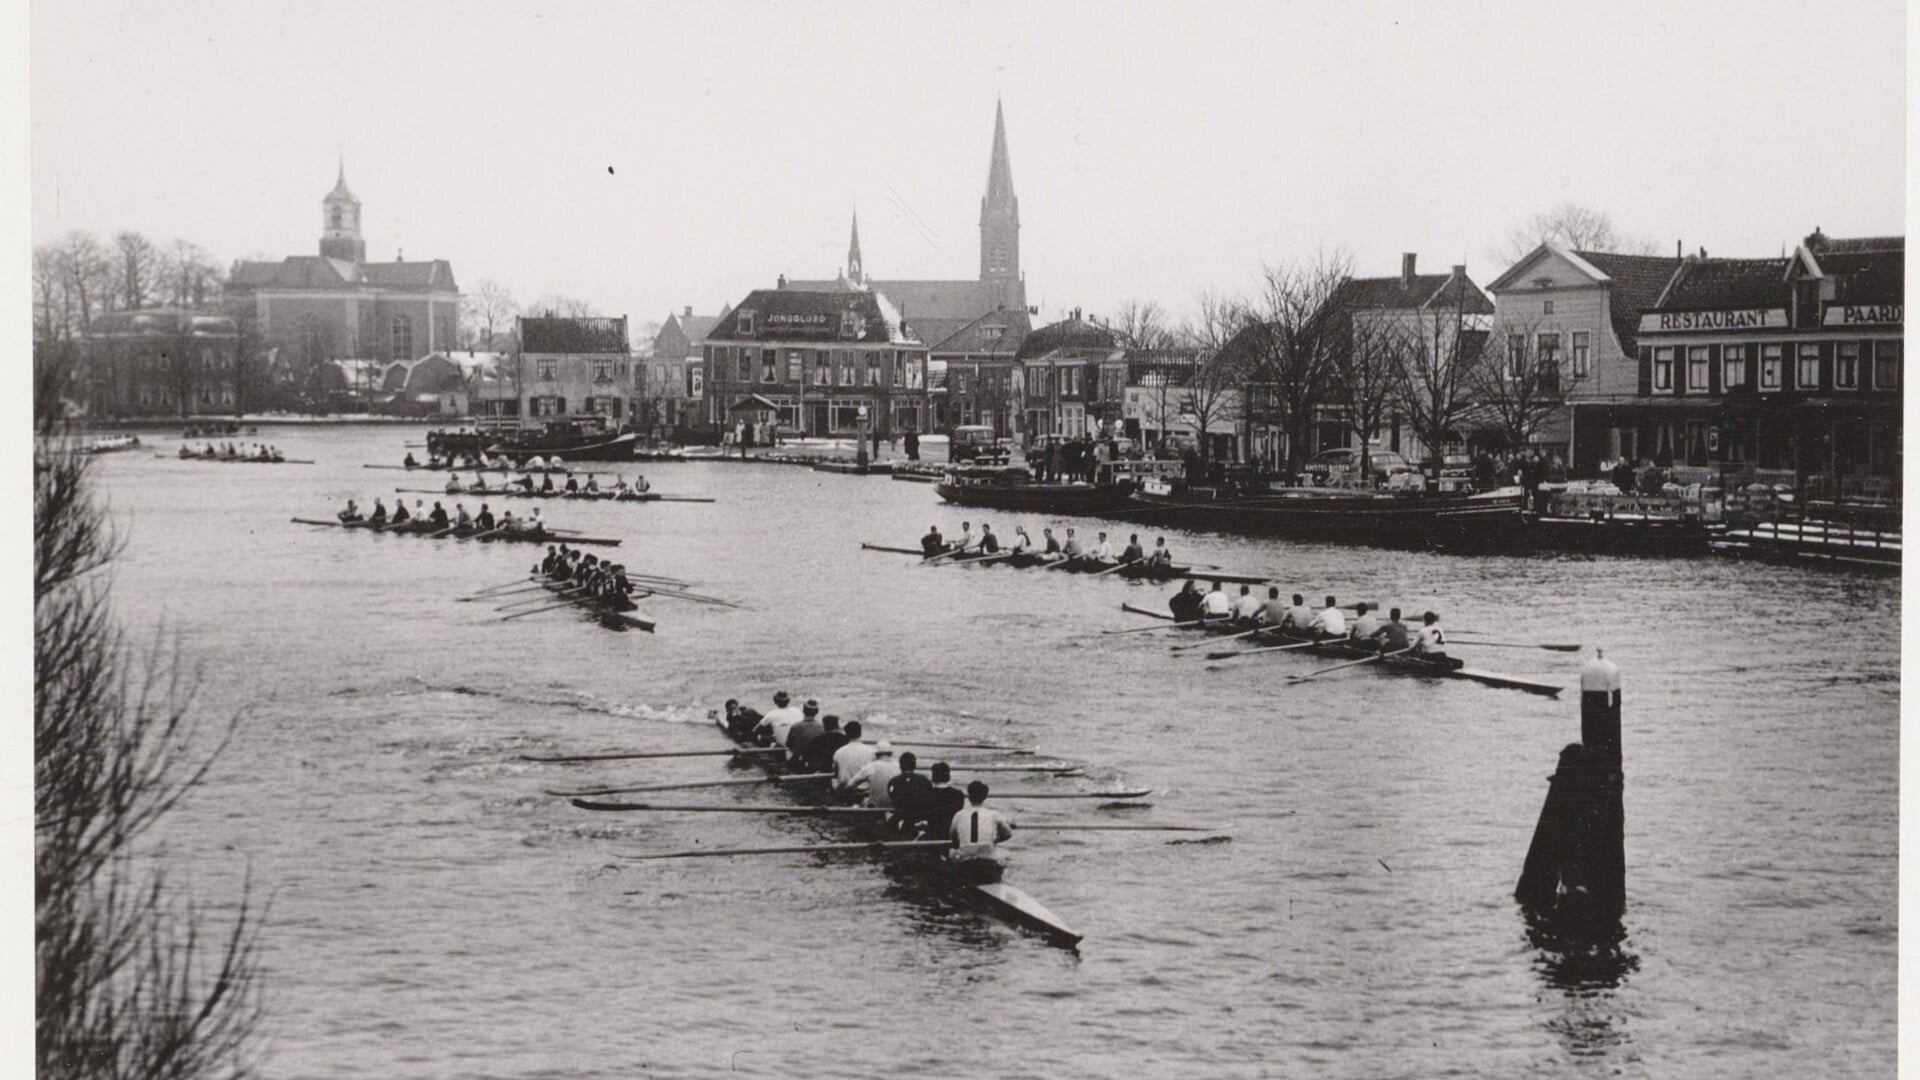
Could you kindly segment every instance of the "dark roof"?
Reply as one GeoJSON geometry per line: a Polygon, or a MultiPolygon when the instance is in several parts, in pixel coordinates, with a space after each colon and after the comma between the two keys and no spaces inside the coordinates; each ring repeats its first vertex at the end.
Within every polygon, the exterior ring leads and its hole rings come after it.
{"type": "MultiPolygon", "coordinates": [[[[1833,247],[1816,256],[1821,270],[1837,281],[1833,301],[1840,304],[1897,304],[1904,300],[1904,251],[1902,242],[1899,247],[1860,251],[1835,251],[1833,247]]],[[[1834,245],[1846,242],[1835,240],[1834,245]]]]}
{"type": "Polygon", "coordinates": [[[1676,258],[1597,252],[1573,252],[1612,279],[1609,304],[1612,324],[1624,352],[1629,356],[1636,355],[1638,326],[1641,313],[1653,307],[1682,262],[1676,258]]]}
{"type": "Polygon", "coordinates": [[[936,353],[969,354],[982,353],[1004,355],[1011,359],[1032,330],[1030,317],[1024,309],[1011,309],[986,313],[972,320],[936,342],[931,350],[936,353]],[[988,331],[1000,327],[999,337],[989,337],[988,331]]]}
{"type": "MultiPolygon", "coordinates": [[[[993,283],[974,280],[870,280],[866,283],[868,290],[884,294],[911,324],[927,323],[932,320],[953,320],[960,325],[996,308],[993,283]]],[[[788,280],[784,291],[813,292],[841,292],[849,289],[844,279],[830,281],[788,280]]]]}
{"type": "Polygon", "coordinates": [[[710,341],[772,341],[800,339],[868,343],[915,343],[918,339],[899,334],[899,315],[880,295],[865,290],[827,291],[788,288],[755,290],[718,321],[706,338],[710,341]],[[805,330],[782,329],[777,322],[784,317],[817,316],[820,320],[805,330]],[[754,334],[742,335],[738,323],[743,310],[755,315],[754,334]],[[858,317],[857,336],[841,336],[842,315],[858,317]]]}
{"type": "Polygon", "coordinates": [[[522,354],[625,354],[628,350],[627,330],[625,317],[523,317],[518,321],[522,354]]]}
{"type": "Polygon", "coordinates": [[[364,263],[359,267],[366,282],[388,288],[441,289],[456,289],[449,262],[444,259],[412,262],[364,263]]]}
{"type": "Polygon", "coordinates": [[[1904,236],[1854,238],[1829,238],[1817,229],[1803,240],[1804,245],[1819,258],[1828,253],[1841,254],[1855,254],[1871,252],[1904,252],[1904,236]]]}
{"type": "Polygon", "coordinates": [[[1061,348],[1097,348],[1111,349],[1117,347],[1117,338],[1111,329],[1089,320],[1075,316],[1031,331],[1025,338],[1015,355],[1016,360],[1024,360],[1061,348]]]}
{"type": "Polygon", "coordinates": [[[1759,259],[1687,259],[1672,277],[1658,301],[1650,310],[1671,311],[1782,307],[1790,302],[1791,292],[1786,273],[1789,260],[1785,258],[1759,259]]]}
{"type": "Polygon", "coordinates": [[[360,263],[320,256],[289,256],[278,262],[236,262],[229,277],[229,287],[240,289],[279,288],[319,289],[355,287],[364,284],[390,289],[426,291],[458,291],[448,260],[377,263],[360,263]]]}

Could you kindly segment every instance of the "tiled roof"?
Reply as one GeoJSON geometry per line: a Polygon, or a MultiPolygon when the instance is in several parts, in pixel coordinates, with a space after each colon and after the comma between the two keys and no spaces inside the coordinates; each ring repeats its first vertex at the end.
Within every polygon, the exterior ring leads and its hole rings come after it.
{"type": "Polygon", "coordinates": [[[919,340],[902,334],[898,311],[882,296],[870,291],[826,291],[788,288],[756,290],[717,323],[707,337],[708,341],[772,341],[798,339],[818,340],[823,343],[846,342],[911,344],[919,340]],[[783,317],[820,316],[819,328],[784,336],[777,323],[783,317]],[[858,315],[864,322],[858,337],[840,337],[841,314],[858,315]],[[753,335],[740,334],[739,321],[742,310],[754,313],[755,323],[753,335]]]}
{"type": "Polygon", "coordinates": [[[674,317],[691,345],[697,347],[703,342],[720,320],[720,316],[682,316],[674,317]]]}
{"type": "Polygon", "coordinates": [[[352,261],[321,256],[289,256],[278,262],[236,262],[230,275],[228,287],[240,289],[276,288],[291,289],[316,289],[345,288],[365,284],[390,289],[426,291],[456,291],[457,287],[448,260],[356,264],[352,261]]]}
{"type": "Polygon", "coordinates": [[[1086,319],[1070,318],[1036,329],[1027,335],[1014,357],[1022,361],[1061,348],[1078,347],[1111,349],[1117,346],[1117,338],[1111,329],[1086,319]]]}
{"type": "Polygon", "coordinates": [[[1651,310],[1670,311],[1784,307],[1791,301],[1791,290],[1786,275],[1788,258],[1736,259],[1710,258],[1689,260],[1683,263],[1651,310]]]}
{"type": "MultiPolygon", "coordinates": [[[[954,321],[958,326],[996,308],[993,283],[970,280],[869,280],[866,288],[885,295],[898,306],[909,324],[923,324],[933,320],[954,321]]],[[[849,290],[845,281],[788,280],[785,291],[812,292],[839,292],[849,290]]]]}
{"type": "MultiPolygon", "coordinates": [[[[997,354],[1012,358],[1032,329],[1030,318],[1025,310],[1005,310],[983,314],[936,341],[932,351],[944,354],[997,354]],[[990,332],[997,328],[1000,334],[993,336],[990,332]]],[[[925,328],[924,320],[916,328],[925,328]]]]}
{"type": "Polygon", "coordinates": [[[626,322],[624,318],[592,317],[523,317],[518,320],[522,354],[625,354],[628,350],[626,322]]]}
{"type": "MultiPolygon", "coordinates": [[[[1834,302],[1841,304],[1888,304],[1901,303],[1904,295],[1904,252],[1902,243],[1898,247],[1861,251],[1836,251],[1833,246],[1817,256],[1822,271],[1836,281],[1834,302]]],[[[1835,240],[1834,245],[1847,242],[1835,240]]]]}
{"type": "Polygon", "coordinates": [[[1491,314],[1495,309],[1482,290],[1463,275],[1449,274],[1418,274],[1406,276],[1349,279],[1343,282],[1338,296],[1342,302],[1355,309],[1408,309],[1451,308],[1462,303],[1467,314],[1491,314]]]}
{"type": "Polygon", "coordinates": [[[1636,354],[1639,317],[1642,312],[1652,308],[1682,263],[1678,258],[1630,255],[1598,252],[1574,252],[1582,259],[1608,276],[1612,282],[1609,302],[1612,325],[1623,350],[1629,357],[1636,354]]]}
{"type": "Polygon", "coordinates": [[[390,288],[433,289],[452,290],[456,288],[449,262],[445,260],[408,262],[366,263],[360,267],[366,281],[373,284],[390,288]]]}

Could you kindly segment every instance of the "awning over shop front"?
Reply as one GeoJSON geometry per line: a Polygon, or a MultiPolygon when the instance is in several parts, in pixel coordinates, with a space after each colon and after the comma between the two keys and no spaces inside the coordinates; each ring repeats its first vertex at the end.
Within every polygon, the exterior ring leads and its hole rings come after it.
{"type": "Polygon", "coordinates": [[[746,411],[778,411],[778,406],[768,398],[758,394],[752,394],[737,401],[730,407],[729,412],[735,413],[746,411]]]}

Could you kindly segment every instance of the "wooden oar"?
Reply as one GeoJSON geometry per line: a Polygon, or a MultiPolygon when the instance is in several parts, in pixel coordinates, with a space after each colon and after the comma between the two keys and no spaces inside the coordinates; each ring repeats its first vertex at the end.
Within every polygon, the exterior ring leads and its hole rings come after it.
{"type": "Polygon", "coordinates": [[[519,755],[518,760],[545,763],[577,763],[603,761],[682,757],[717,756],[740,756],[781,754],[785,751],[778,747],[760,748],[738,748],[727,750],[672,751],[662,752],[613,752],[578,755],[519,755]]]}
{"type": "Polygon", "coordinates": [[[619,812],[697,812],[769,814],[791,816],[830,816],[837,815],[860,816],[883,816],[892,812],[884,808],[827,805],[799,806],[745,804],[729,805],[705,804],[666,804],[637,802],[602,802],[573,797],[571,805],[586,810],[619,812]]]}
{"type": "Polygon", "coordinates": [[[710,497],[699,497],[664,495],[654,496],[651,501],[695,503],[715,503],[718,499],[710,497]]]}
{"type": "Polygon", "coordinates": [[[1092,577],[1104,576],[1124,569],[1133,563],[1127,562],[1119,562],[1112,566],[1107,568],[1093,573],[1092,577]]]}
{"type": "Polygon", "coordinates": [[[952,849],[951,841],[940,840],[936,841],[877,841],[752,848],[716,849],[702,849],[654,854],[621,854],[622,858],[638,861],[661,859],[802,853],[857,852],[882,853],[906,851],[952,849]]]}
{"type": "Polygon", "coordinates": [[[1203,619],[1199,620],[1180,622],[1170,622],[1151,626],[1104,630],[1099,633],[1106,635],[1124,634],[1178,628],[1188,628],[1205,625],[1209,622],[1225,620],[1211,620],[1203,619]]]}
{"type": "Polygon", "coordinates": [[[1343,639],[1326,639],[1292,643],[1284,645],[1264,647],[1246,650],[1230,650],[1207,653],[1207,660],[1220,660],[1271,652],[1305,648],[1343,639]]]}
{"type": "Polygon", "coordinates": [[[1176,621],[1172,615],[1137,606],[1123,601],[1120,608],[1125,612],[1137,614],[1165,621],[1176,621]]]}
{"type": "Polygon", "coordinates": [[[1174,825],[1096,824],[1015,824],[1016,831],[1164,831],[1219,833],[1223,830],[1208,826],[1174,825]]]}
{"type": "Polygon", "coordinates": [[[971,554],[970,550],[955,547],[934,555],[923,558],[921,565],[932,565],[941,561],[955,558],[962,555],[971,554]]]}
{"type": "Polygon", "coordinates": [[[1084,772],[1084,766],[1064,764],[1053,765],[1037,764],[978,764],[962,762],[947,762],[954,772],[983,773],[1028,773],[1061,776],[1077,775],[1084,772]]]}
{"type": "Polygon", "coordinates": [[[547,592],[545,585],[525,585],[518,589],[509,589],[489,593],[457,598],[457,602],[477,602],[488,601],[518,594],[524,592],[547,592]]]}
{"type": "Polygon", "coordinates": [[[514,613],[503,617],[500,621],[507,621],[533,614],[576,606],[577,600],[570,599],[561,602],[514,613]]]}
{"type": "Polygon", "coordinates": [[[1308,680],[1317,676],[1381,660],[1391,656],[1398,656],[1411,651],[1411,647],[1387,653],[1379,653],[1369,657],[1321,669],[1303,675],[1289,676],[1289,682],[1296,682],[1308,680]]]}
{"type": "Polygon", "coordinates": [[[506,611],[514,608],[543,602],[550,597],[568,597],[572,599],[577,599],[579,594],[584,592],[584,586],[573,586],[556,590],[543,590],[543,594],[529,599],[514,602],[496,609],[498,611],[506,611]]]}
{"type": "Polygon", "coordinates": [[[1151,794],[1153,789],[1137,789],[1139,790],[1100,792],[1027,792],[1023,791],[1003,792],[993,792],[992,797],[996,799],[1132,799],[1143,798],[1151,794]]]}
{"type": "Polygon", "coordinates": [[[560,790],[548,790],[547,794],[559,797],[568,797],[619,794],[641,794],[658,792],[723,787],[767,785],[824,781],[833,779],[835,774],[824,773],[697,782],[675,784],[625,787],[601,787],[586,789],[560,790]]]}
{"type": "Polygon", "coordinates": [[[925,552],[919,549],[883,545],[863,542],[860,547],[864,550],[912,555],[926,557],[925,552]]]}
{"type": "Polygon", "coordinates": [[[1225,637],[1208,639],[1202,641],[1172,646],[1170,651],[1180,652],[1203,647],[1212,644],[1239,639],[1262,633],[1270,627],[1261,626],[1225,637]]]}
{"type": "Polygon", "coordinates": [[[425,534],[426,538],[442,538],[454,532],[459,527],[456,525],[451,525],[434,533],[425,534]]]}
{"type": "Polygon", "coordinates": [[[1579,652],[1583,646],[1576,644],[1518,643],[1487,641],[1464,638],[1456,638],[1458,644],[1480,647],[1529,648],[1563,652],[1579,652]]]}
{"type": "MultiPolygon", "coordinates": [[[[897,739],[887,739],[892,745],[925,748],[982,750],[1003,752],[1019,756],[1033,756],[1037,751],[1033,748],[994,744],[922,741],[897,739]]],[[[868,745],[873,745],[882,740],[868,739],[863,741],[868,745]]]]}
{"type": "Polygon", "coordinates": [[[1010,558],[1016,553],[1009,551],[1002,551],[969,558],[965,560],[968,564],[975,565],[989,563],[1010,558]]]}

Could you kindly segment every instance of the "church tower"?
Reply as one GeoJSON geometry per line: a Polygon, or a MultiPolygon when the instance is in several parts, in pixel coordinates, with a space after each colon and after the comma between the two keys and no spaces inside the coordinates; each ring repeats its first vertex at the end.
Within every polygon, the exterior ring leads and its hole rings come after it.
{"type": "Polygon", "coordinates": [[[987,190],[981,204],[980,276],[982,281],[992,283],[996,304],[1007,307],[1023,307],[1025,302],[1019,263],[1019,223],[1018,200],[1014,193],[1006,141],[1003,110],[997,101],[990,169],[987,190]]]}
{"type": "Polygon", "coordinates": [[[846,282],[853,288],[864,289],[867,285],[859,243],[857,214],[857,210],[853,213],[851,238],[846,271],[846,282]]]}
{"type": "Polygon", "coordinates": [[[323,231],[320,243],[320,255],[362,264],[365,260],[365,248],[360,229],[360,202],[348,188],[344,179],[344,164],[342,160],[335,188],[323,199],[323,231]]]}

